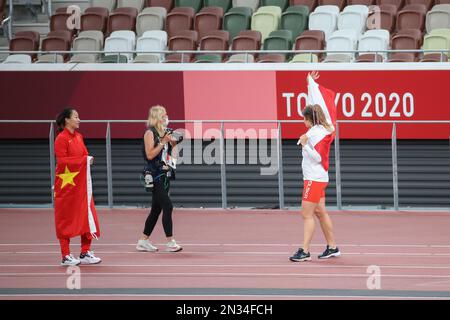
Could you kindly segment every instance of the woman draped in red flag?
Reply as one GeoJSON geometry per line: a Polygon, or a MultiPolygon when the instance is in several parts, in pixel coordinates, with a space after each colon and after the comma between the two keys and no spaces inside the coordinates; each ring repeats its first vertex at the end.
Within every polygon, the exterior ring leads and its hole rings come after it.
{"type": "Polygon", "coordinates": [[[92,192],[92,185],[90,167],[93,163],[93,157],[89,156],[82,135],[76,131],[79,127],[80,121],[77,111],[71,108],[65,108],[57,117],[56,122],[58,129],[58,134],[55,141],[55,152],[57,163],[54,187],[55,222],[57,238],[60,242],[62,257],[61,265],[70,266],[82,264],[93,264],[100,263],[101,259],[95,256],[93,252],[90,250],[92,239],[101,236],[92,192]],[[81,236],[81,252],[78,260],[70,252],[70,238],[81,236]]]}
{"type": "Polygon", "coordinates": [[[305,261],[311,261],[311,256],[309,250],[310,244],[315,228],[315,224],[314,215],[319,219],[321,228],[327,241],[327,246],[324,252],[317,258],[322,259],[340,256],[340,252],[336,245],[333,232],[332,222],[325,208],[325,190],[329,181],[328,173],[329,165],[329,153],[331,144],[335,136],[336,110],[334,102],[335,92],[318,85],[315,81],[319,76],[317,71],[307,75],[308,89],[308,104],[303,111],[304,121],[305,125],[308,129],[307,133],[301,136],[297,144],[302,144],[302,167],[304,182],[304,186],[302,198],[302,215],[304,219],[304,238],[303,247],[298,250],[289,260],[296,262],[305,261]]]}

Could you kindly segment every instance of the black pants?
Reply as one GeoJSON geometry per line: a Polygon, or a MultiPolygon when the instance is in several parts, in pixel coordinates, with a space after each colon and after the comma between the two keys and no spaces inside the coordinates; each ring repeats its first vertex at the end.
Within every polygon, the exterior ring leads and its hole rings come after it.
{"type": "Polygon", "coordinates": [[[164,230],[166,237],[173,237],[172,231],[173,227],[172,220],[172,216],[173,206],[170,198],[168,194],[169,190],[169,181],[167,177],[163,176],[158,181],[154,182],[154,187],[152,193],[152,206],[149,215],[146,220],[145,224],[144,233],[146,236],[150,236],[156,224],[161,211],[163,211],[163,215],[162,220],[164,230]]]}

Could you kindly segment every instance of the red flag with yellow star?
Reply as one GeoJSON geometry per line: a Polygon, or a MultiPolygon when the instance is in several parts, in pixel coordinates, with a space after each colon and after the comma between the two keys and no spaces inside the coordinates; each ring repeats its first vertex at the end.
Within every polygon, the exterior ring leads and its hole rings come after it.
{"type": "Polygon", "coordinates": [[[55,221],[57,238],[70,238],[86,234],[91,234],[91,237],[96,238],[100,236],[100,231],[96,211],[92,194],[92,184],[90,166],[90,156],[84,156],[82,157],[66,157],[59,159],[56,170],[54,189],[55,221]]]}

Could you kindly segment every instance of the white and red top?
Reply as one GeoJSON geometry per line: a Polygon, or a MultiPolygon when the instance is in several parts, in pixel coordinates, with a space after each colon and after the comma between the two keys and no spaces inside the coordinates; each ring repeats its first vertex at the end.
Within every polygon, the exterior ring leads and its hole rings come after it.
{"type": "Polygon", "coordinates": [[[333,132],[328,131],[321,125],[316,125],[309,129],[306,134],[308,138],[308,142],[302,149],[303,160],[302,165],[303,176],[304,180],[308,180],[322,182],[328,182],[329,156],[330,146],[334,139],[335,135],[334,129],[336,121],[335,93],[333,91],[323,87],[318,84],[308,75],[308,99],[307,103],[311,105],[318,104],[325,115],[327,123],[333,128],[333,132]]]}

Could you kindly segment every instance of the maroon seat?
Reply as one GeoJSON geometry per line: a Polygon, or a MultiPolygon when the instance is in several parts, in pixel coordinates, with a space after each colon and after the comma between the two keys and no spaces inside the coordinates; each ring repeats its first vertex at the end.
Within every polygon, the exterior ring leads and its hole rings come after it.
{"type": "Polygon", "coordinates": [[[424,5],[409,5],[408,8],[402,10],[398,12],[397,17],[397,30],[408,29],[418,29],[422,31],[424,30],[425,25],[426,9],[424,5]]]}
{"type": "Polygon", "coordinates": [[[361,54],[363,55],[359,55],[357,59],[354,61],[359,62],[367,62],[371,63],[376,62],[383,62],[383,56],[379,54],[361,54]]]}
{"type": "Polygon", "coordinates": [[[435,0],[406,0],[405,2],[405,6],[412,4],[420,4],[425,5],[427,11],[431,10],[435,2],[435,0]]]}
{"type": "MultiPolygon", "coordinates": [[[[197,31],[191,30],[178,30],[169,40],[169,51],[177,51],[184,50],[193,51],[197,50],[198,40],[198,35],[197,31]]],[[[165,62],[170,63],[192,62],[194,56],[192,53],[186,54],[177,53],[173,54],[166,55],[165,62]]]]}
{"type": "Polygon", "coordinates": [[[376,0],[376,4],[380,6],[386,4],[394,5],[397,9],[397,11],[404,6],[404,0],[376,0]]]}
{"type": "Polygon", "coordinates": [[[368,6],[373,5],[375,4],[375,0],[347,0],[347,4],[350,5],[364,5],[368,6]]]}
{"type": "MultiPolygon", "coordinates": [[[[395,34],[392,38],[391,42],[391,46],[393,50],[407,50],[412,49],[410,50],[420,49],[422,42],[422,33],[420,30],[408,29],[404,29],[406,30],[401,30],[395,34]]],[[[409,61],[415,61],[419,53],[395,53],[391,55],[389,60],[396,59],[401,59],[409,61]],[[409,56],[411,58],[404,58],[409,56]]]]}
{"type": "Polygon", "coordinates": [[[174,5],[174,1],[172,0],[147,0],[146,2],[148,7],[162,7],[166,8],[167,12],[169,12],[173,9],[174,5]]]}
{"type": "Polygon", "coordinates": [[[318,4],[318,0],[290,0],[290,6],[296,6],[303,5],[308,7],[309,8],[309,12],[313,12],[317,6],[318,4]]]}
{"type": "Polygon", "coordinates": [[[81,31],[85,31],[92,30],[101,31],[102,33],[106,33],[107,29],[107,17],[94,13],[84,13],[81,17],[81,31]]]}
{"type": "Polygon", "coordinates": [[[445,54],[441,54],[437,53],[435,54],[425,54],[421,60],[419,61],[422,62],[448,62],[448,56],[445,54]]]}
{"type": "Polygon", "coordinates": [[[374,15],[380,14],[380,24],[379,29],[383,29],[387,30],[391,33],[395,32],[396,23],[397,7],[394,5],[384,4],[386,5],[375,6],[377,5],[371,6],[369,8],[369,12],[368,21],[372,21],[372,17],[375,18],[374,15]]]}
{"type": "Polygon", "coordinates": [[[193,20],[195,13],[193,8],[176,7],[167,15],[166,22],[166,31],[168,34],[169,39],[174,35],[177,30],[192,30],[193,26],[193,20]]]}
{"type": "Polygon", "coordinates": [[[71,20],[71,14],[63,13],[57,13],[53,15],[52,14],[50,21],[50,31],[57,31],[61,30],[68,31],[71,33],[72,38],[76,35],[77,31],[76,29],[69,29],[67,24],[68,23],[66,22],[71,20]]]}
{"type": "Polygon", "coordinates": [[[223,8],[217,7],[204,7],[199,13],[195,15],[194,25],[194,29],[199,33],[199,37],[200,39],[210,31],[216,30],[220,30],[222,26],[223,8]]]}
{"type": "Polygon", "coordinates": [[[84,12],[85,14],[90,13],[99,15],[104,17],[107,19],[109,16],[109,12],[107,8],[101,7],[88,7],[90,8],[86,8],[86,9],[84,12]]]}
{"type": "MultiPolygon", "coordinates": [[[[295,40],[295,50],[324,50],[325,44],[325,35],[323,31],[315,30],[306,30],[295,40]]],[[[323,54],[318,54],[319,60],[322,60],[323,54]]]]}
{"type": "Polygon", "coordinates": [[[260,50],[261,44],[262,35],[259,31],[251,30],[242,30],[244,31],[240,31],[238,35],[233,39],[232,46],[232,50],[260,50]]]}
{"type": "MultiPolygon", "coordinates": [[[[39,47],[40,37],[38,32],[32,31],[23,31],[21,32],[17,32],[12,40],[10,40],[9,47],[9,51],[38,51],[39,47]]],[[[37,58],[37,54],[29,53],[33,62],[37,58]]]]}
{"type": "Polygon", "coordinates": [[[112,14],[109,16],[108,27],[108,35],[115,31],[124,30],[136,31],[136,19],[138,12],[137,8],[126,7],[122,7],[114,10],[112,14]]]}
{"type": "Polygon", "coordinates": [[[346,1],[348,0],[318,0],[318,4],[319,6],[328,5],[333,5],[339,7],[339,10],[342,11],[347,4],[346,1]]]}
{"type": "Polygon", "coordinates": [[[393,53],[387,61],[388,62],[415,62],[416,60],[414,54],[410,53],[393,53]]]}
{"type": "Polygon", "coordinates": [[[436,0],[435,3],[436,4],[450,4],[450,0],[436,0]]]}
{"type": "MultiPolygon", "coordinates": [[[[227,51],[229,46],[228,42],[229,36],[229,32],[224,30],[212,30],[207,33],[200,41],[200,51],[227,51]]],[[[220,53],[221,58],[223,62],[223,59],[226,53],[220,53]]]]}
{"type": "MultiPolygon", "coordinates": [[[[71,33],[67,30],[60,30],[54,31],[49,32],[46,38],[42,42],[42,51],[70,51],[72,38],[71,33]]],[[[63,54],[64,61],[68,61],[69,56],[68,52],[67,54],[63,54]]]]}

